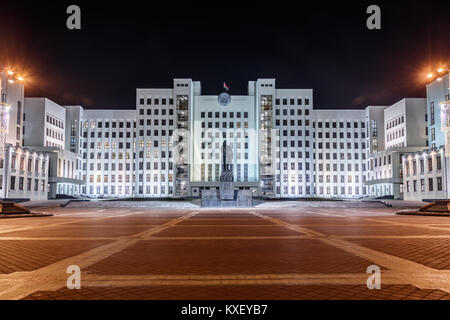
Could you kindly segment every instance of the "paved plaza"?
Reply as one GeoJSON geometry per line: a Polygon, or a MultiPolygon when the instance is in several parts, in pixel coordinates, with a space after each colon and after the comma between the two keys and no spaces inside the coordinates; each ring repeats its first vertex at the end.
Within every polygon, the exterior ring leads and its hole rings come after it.
{"type": "Polygon", "coordinates": [[[395,216],[394,212],[406,206],[406,202],[398,202],[391,208],[378,203],[344,202],[321,202],[269,202],[252,209],[236,209],[216,210],[185,206],[179,209],[166,205],[157,208],[154,204],[105,205],[81,203],[62,208],[51,202],[36,203],[33,210],[55,214],[51,217],[0,219],[0,299],[283,299],[450,299],[450,217],[395,216]],[[65,286],[68,276],[66,268],[74,264],[81,268],[81,290],[70,290],[65,286]],[[365,284],[369,275],[365,272],[370,265],[380,266],[381,272],[381,290],[369,290],[365,284]]]}

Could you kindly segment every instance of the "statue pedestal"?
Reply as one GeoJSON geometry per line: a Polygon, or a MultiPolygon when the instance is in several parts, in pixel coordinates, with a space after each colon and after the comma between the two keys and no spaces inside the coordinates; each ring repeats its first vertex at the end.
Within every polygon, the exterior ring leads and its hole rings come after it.
{"type": "Polygon", "coordinates": [[[215,189],[211,190],[204,190],[202,191],[201,206],[204,207],[218,207],[220,202],[218,198],[217,191],[218,190],[215,189]]]}
{"type": "Polygon", "coordinates": [[[234,200],[234,196],[233,175],[231,171],[231,170],[224,170],[221,175],[220,178],[220,185],[219,190],[220,196],[220,200],[234,200]]]}
{"type": "Polygon", "coordinates": [[[234,187],[234,180],[231,162],[227,165],[227,158],[231,160],[232,156],[227,156],[227,150],[226,139],[223,143],[223,155],[222,172],[220,176],[219,192],[217,195],[217,190],[203,190],[201,203],[202,207],[215,207],[222,208],[245,207],[253,207],[252,194],[251,190],[240,190],[239,192],[235,192],[234,187]]]}

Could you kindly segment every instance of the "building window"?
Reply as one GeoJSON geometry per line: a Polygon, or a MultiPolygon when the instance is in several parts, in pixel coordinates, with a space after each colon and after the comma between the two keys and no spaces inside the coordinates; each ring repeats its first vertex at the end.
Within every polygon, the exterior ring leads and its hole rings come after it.
{"type": "Polygon", "coordinates": [[[11,176],[10,183],[10,188],[11,190],[15,190],[16,181],[16,177],[15,176],[11,176]]]}
{"type": "Polygon", "coordinates": [[[437,177],[437,189],[438,191],[442,191],[442,177],[437,177]]]}
{"type": "Polygon", "coordinates": [[[430,107],[430,124],[433,125],[435,124],[435,109],[434,102],[431,102],[430,107]]]}
{"type": "Polygon", "coordinates": [[[22,103],[23,102],[19,101],[17,103],[17,124],[19,125],[21,124],[21,120],[22,116],[21,117],[22,109],[22,103]]]}

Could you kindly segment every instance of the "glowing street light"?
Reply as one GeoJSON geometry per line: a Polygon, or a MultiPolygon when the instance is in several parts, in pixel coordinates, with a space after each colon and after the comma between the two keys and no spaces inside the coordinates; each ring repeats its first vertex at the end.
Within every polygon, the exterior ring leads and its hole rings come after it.
{"type": "Polygon", "coordinates": [[[425,76],[431,81],[433,80],[438,81],[442,81],[443,79],[443,73],[448,72],[450,71],[448,67],[445,65],[441,65],[439,68],[438,66],[435,72],[430,72],[425,76]]]}

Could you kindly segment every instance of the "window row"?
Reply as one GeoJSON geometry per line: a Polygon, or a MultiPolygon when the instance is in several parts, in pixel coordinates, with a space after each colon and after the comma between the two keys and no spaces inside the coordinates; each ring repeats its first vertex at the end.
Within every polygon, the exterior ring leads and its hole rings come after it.
{"type": "Polygon", "coordinates": [[[242,114],[243,116],[243,118],[248,118],[248,112],[228,112],[230,113],[224,112],[201,112],[201,118],[213,118],[213,114],[214,114],[214,118],[220,118],[220,115],[222,115],[222,118],[228,118],[232,119],[236,114],[236,118],[242,118],[242,114]]]}
{"type": "Polygon", "coordinates": [[[345,187],[341,187],[340,189],[340,193],[338,193],[338,187],[336,187],[336,186],[332,188],[329,186],[325,187],[327,188],[321,187],[318,188],[318,194],[321,195],[327,195],[331,196],[332,195],[336,196],[341,195],[343,196],[348,195],[354,195],[356,196],[361,195],[365,195],[367,191],[366,187],[362,187],[362,193],[360,193],[361,190],[359,186],[354,187],[350,186],[346,189],[345,187]]]}
{"type": "Polygon", "coordinates": [[[401,138],[405,136],[405,132],[404,128],[386,134],[386,141],[389,142],[396,139],[401,138]]]}
{"type": "MultiPolygon", "coordinates": [[[[337,142],[330,143],[328,142],[325,143],[319,142],[317,144],[318,149],[329,149],[331,148],[335,150],[338,149],[338,145],[337,142]]],[[[339,143],[339,149],[346,149],[344,148],[351,149],[352,149],[352,145],[354,149],[359,149],[359,145],[360,146],[358,142],[354,142],[353,144],[350,142],[344,143],[343,142],[339,143]]],[[[365,142],[362,142],[361,144],[361,148],[363,151],[366,147],[366,146],[365,142]]],[[[315,149],[315,144],[316,146],[315,142],[313,146],[315,149]]],[[[292,147],[292,142],[291,145],[292,147]]]]}
{"type": "MultiPolygon", "coordinates": [[[[9,185],[10,190],[16,190],[23,191],[21,190],[32,191],[40,191],[45,192],[46,190],[46,181],[42,179],[43,180],[28,178],[20,177],[17,178],[16,176],[11,176],[10,179],[10,187],[9,185]],[[26,182],[26,185],[23,184],[26,182]]],[[[3,182],[0,184],[3,185],[3,182]]]]}
{"type": "MultiPolygon", "coordinates": [[[[317,164],[319,165],[314,164],[314,168],[315,172],[317,167],[318,171],[319,172],[323,172],[325,168],[325,171],[330,172],[331,170],[331,164],[325,164],[324,168],[324,164],[317,164]]],[[[354,164],[348,163],[347,166],[347,171],[349,172],[353,171],[358,172],[360,168],[359,164],[354,164]]],[[[339,172],[344,172],[345,170],[345,165],[346,164],[343,163],[339,164],[339,172]]],[[[332,166],[333,170],[331,171],[337,172],[338,170],[338,164],[334,163],[332,166]]],[[[366,168],[366,166],[363,162],[361,169],[362,167],[362,172],[365,172],[366,168]]]]}
{"type": "Polygon", "coordinates": [[[308,106],[310,103],[310,99],[308,98],[303,99],[299,98],[296,99],[292,98],[276,98],[275,102],[277,106],[278,105],[288,105],[288,101],[289,103],[289,105],[303,105],[308,106]]]}
{"type": "Polygon", "coordinates": [[[403,124],[405,121],[404,115],[403,115],[391,120],[386,122],[386,130],[387,130],[396,126],[400,124],[403,124]]]}
{"type": "MultiPolygon", "coordinates": [[[[366,127],[365,122],[361,121],[362,122],[356,121],[349,121],[343,122],[345,121],[340,121],[339,124],[339,128],[342,129],[346,127],[348,129],[354,128],[355,129],[359,128],[359,127],[363,129],[366,127]],[[353,127],[352,125],[353,122],[353,127]]],[[[331,127],[335,129],[336,129],[338,125],[336,124],[339,122],[331,122],[331,126],[329,121],[325,122],[319,121],[315,121],[313,125],[314,129],[316,126],[316,122],[317,124],[317,128],[327,128],[327,129],[331,127]]]]}
{"type": "Polygon", "coordinates": [[[124,128],[124,127],[128,128],[132,128],[132,124],[133,122],[133,127],[136,128],[136,123],[133,119],[133,121],[120,120],[122,121],[87,121],[87,120],[83,122],[83,128],[86,129],[90,128],[93,129],[97,127],[98,128],[118,128],[124,128]]]}
{"type": "Polygon", "coordinates": [[[149,105],[167,105],[167,102],[169,105],[173,105],[174,103],[174,102],[173,98],[166,99],[168,98],[140,98],[139,100],[139,104],[142,105],[146,104],[149,105]]]}
{"type": "MultiPolygon", "coordinates": [[[[320,183],[350,183],[348,184],[355,183],[360,183],[359,175],[347,175],[347,179],[345,175],[340,175],[338,180],[338,175],[332,175],[334,176],[328,175],[318,175],[317,178],[317,182],[320,183]]],[[[365,177],[363,174],[361,183],[365,183],[365,177]]]]}
{"type": "Polygon", "coordinates": [[[46,122],[50,124],[58,127],[62,129],[64,129],[64,121],[58,119],[51,115],[47,114],[46,117],[46,122]]]}
{"type": "MultiPolygon", "coordinates": [[[[289,122],[290,126],[302,126],[303,123],[301,119],[297,119],[299,120],[290,120],[289,122]]],[[[278,126],[282,125],[281,124],[281,121],[278,119],[275,120],[275,125],[278,126]]],[[[283,120],[282,123],[283,126],[287,126],[288,124],[288,120],[283,120]]],[[[305,120],[305,126],[309,126],[310,125],[310,121],[309,120],[305,120]]]]}
{"type": "MultiPolygon", "coordinates": [[[[355,139],[359,139],[359,133],[357,132],[347,132],[345,136],[344,132],[339,132],[339,139],[346,139],[344,138],[350,139],[354,138],[355,139]]],[[[330,137],[334,139],[337,139],[338,136],[336,131],[331,133],[329,132],[325,132],[325,137],[326,139],[330,139],[330,137]]],[[[324,137],[323,133],[321,132],[317,132],[317,138],[320,139],[324,137]]],[[[366,136],[364,132],[361,132],[361,139],[365,139],[366,136]]],[[[315,133],[314,131],[313,136],[316,137],[316,132],[315,133]]]]}
{"type": "MultiPolygon", "coordinates": [[[[35,159],[34,162],[34,167],[33,164],[33,160],[30,156],[26,161],[26,159],[23,155],[19,159],[19,166],[18,168],[22,171],[26,170],[25,169],[25,162],[28,173],[34,170],[35,173],[39,173],[40,169],[45,175],[46,161],[44,160],[40,161],[39,159],[35,159]],[[41,166],[39,165],[41,162],[41,166]]],[[[16,169],[17,167],[17,157],[14,153],[11,157],[11,169],[16,169]]],[[[1,164],[0,167],[3,168],[3,160],[1,160],[1,164]]]]}
{"type": "MultiPolygon", "coordinates": [[[[104,132],[98,131],[97,134],[97,138],[101,138],[99,139],[106,138],[125,138],[123,137],[130,138],[135,138],[136,136],[136,132],[130,132],[128,131],[124,133],[124,132],[119,131],[118,134],[115,131],[110,133],[111,132],[104,132]]],[[[89,138],[95,138],[95,132],[90,132],[89,138]]],[[[84,132],[83,133],[83,138],[88,138],[88,135],[86,131],[84,132]]]]}
{"type": "Polygon", "coordinates": [[[427,172],[432,173],[434,168],[439,172],[442,168],[441,155],[436,155],[435,157],[434,155],[435,161],[433,161],[433,157],[431,156],[426,158],[426,161],[424,158],[409,160],[405,161],[404,166],[406,175],[408,176],[410,175],[425,174],[425,160],[426,162],[426,166],[427,172]]]}
{"type": "Polygon", "coordinates": [[[153,109],[153,112],[152,109],[146,109],[146,113],[144,110],[144,108],[140,108],[139,111],[139,115],[145,115],[143,114],[149,115],[160,116],[158,115],[165,116],[168,114],[169,116],[173,116],[174,114],[174,109],[168,109],[163,108],[159,109],[153,109]],[[159,112],[161,109],[161,113],[159,112]],[[168,112],[166,111],[168,110],[168,112]]]}
{"type": "Polygon", "coordinates": [[[406,191],[409,192],[424,192],[428,191],[431,192],[436,190],[437,191],[442,191],[443,189],[442,181],[442,177],[436,177],[435,179],[433,178],[423,179],[417,180],[407,181],[406,186],[406,191]]]}
{"type": "Polygon", "coordinates": [[[46,128],[46,136],[57,140],[63,141],[64,137],[64,134],[51,129],[52,128],[46,128]]]}
{"type": "MultiPolygon", "coordinates": [[[[275,109],[275,116],[279,117],[279,116],[283,115],[284,116],[288,116],[288,109],[275,109]]],[[[297,109],[297,112],[294,111],[296,110],[294,109],[290,109],[289,111],[289,115],[291,116],[295,116],[295,114],[296,112],[297,114],[297,116],[302,116],[303,114],[303,109],[297,109]]],[[[308,109],[304,109],[304,114],[305,116],[309,116],[310,114],[310,110],[308,109]]],[[[261,120],[263,120],[262,118],[261,120]]]]}
{"type": "MultiPolygon", "coordinates": [[[[220,127],[224,128],[228,128],[233,129],[231,128],[236,128],[240,129],[241,128],[248,129],[248,122],[242,122],[244,123],[238,122],[221,122],[222,124],[222,126],[220,126],[220,122],[215,122],[214,124],[214,128],[215,128],[219,129],[220,127]]],[[[205,122],[203,122],[202,121],[201,126],[203,129],[207,127],[208,128],[213,128],[213,123],[214,122],[207,122],[207,126],[205,122]]]]}
{"type": "MultiPolygon", "coordinates": [[[[339,160],[360,160],[360,158],[359,153],[346,153],[348,154],[343,153],[339,153],[339,160]]],[[[323,159],[327,160],[331,160],[331,153],[317,153],[317,159],[319,160],[323,160],[323,159]]],[[[332,159],[334,160],[338,160],[338,154],[336,153],[332,153],[332,159]]],[[[363,153],[361,155],[361,159],[364,160],[366,159],[366,155],[367,154],[363,153]]],[[[315,153],[314,155],[314,159],[316,159],[315,153]]]]}

